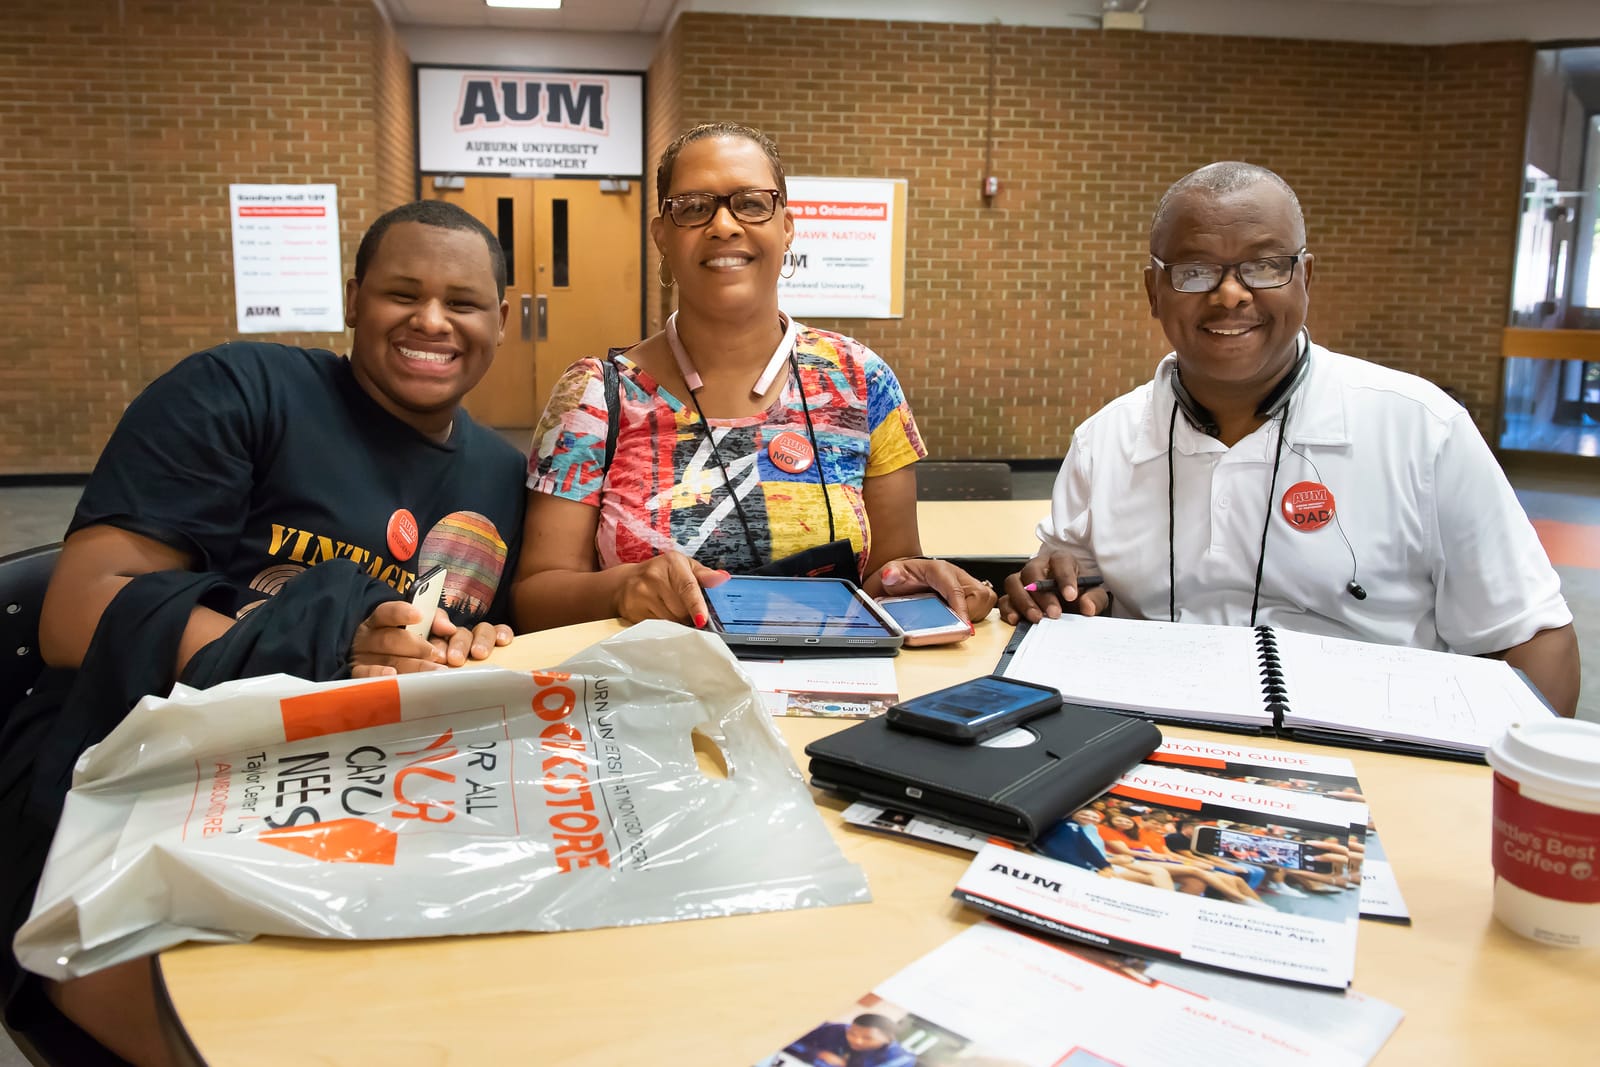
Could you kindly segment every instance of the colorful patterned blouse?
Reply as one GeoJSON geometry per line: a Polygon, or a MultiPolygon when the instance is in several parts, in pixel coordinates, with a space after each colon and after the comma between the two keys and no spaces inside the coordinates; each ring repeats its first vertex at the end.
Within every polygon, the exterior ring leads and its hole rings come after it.
{"type": "Polygon", "coordinates": [[[608,473],[603,469],[607,419],[601,359],[588,358],[572,364],[557,383],[533,439],[527,482],[530,489],[601,508],[596,544],[601,567],[643,561],[674,548],[706,565],[739,573],[828,541],[828,519],[818,480],[819,467],[825,476],[837,537],[848,537],[857,551],[858,569],[866,567],[871,540],[862,494],[863,479],[890,473],[927,455],[899,382],[881,358],[852,338],[799,325],[794,350],[821,460],[797,475],[785,472],[768,456],[768,443],[787,430],[808,437],[802,401],[792,370],[780,395],[766,412],[740,419],[707,419],[751,530],[747,538],[693,404],[673,396],[624,354],[616,354],[621,412],[615,458],[608,473]]]}

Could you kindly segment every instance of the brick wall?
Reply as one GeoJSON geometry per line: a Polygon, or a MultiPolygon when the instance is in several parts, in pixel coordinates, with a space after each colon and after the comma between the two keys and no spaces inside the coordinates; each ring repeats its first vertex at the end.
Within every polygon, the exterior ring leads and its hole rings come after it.
{"type": "MultiPolygon", "coordinates": [[[[380,18],[377,23],[374,69],[374,112],[377,171],[377,203],[381,210],[417,199],[416,130],[414,107],[414,83],[410,60],[398,35],[385,19],[380,18]]],[[[375,218],[375,214],[363,221],[362,231],[375,218]]],[[[353,257],[346,268],[353,268],[353,257]]]]}
{"type": "MultiPolygon", "coordinates": [[[[0,363],[0,474],[80,472],[89,469],[123,408],[145,383],[188,353],[236,336],[227,185],[236,182],[337,183],[345,270],[351,269],[358,235],[380,211],[412,196],[410,88],[399,43],[368,0],[280,0],[269,5],[236,0],[19,0],[8,7],[7,30],[0,38],[0,284],[17,302],[6,356],[0,363]]],[[[345,334],[262,336],[343,350],[345,334]]]]}
{"type": "MultiPolygon", "coordinates": [[[[1419,373],[1460,390],[1487,430],[1499,399],[1498,337],[1509,283],[1531,46],[1515,43],[1434,48],[1006,27],[688,14],[676,21],[649,69],[647,114],[650,163],[676,132],[696,122],[737,118],[770,131],[795,174],[906,177],[911,198],[904,319],[815,323],[856,335],[888,357],[906,385],[936,456],[1059,457],[1074,425],[1106,400],[1144,380],[1165,346],[1145,311],[1139,276],[1150,209],[1169,182],[1210,159],[1243,158],[1277,169],[1299,190],[1318,257],[1310,324],[1321,342],[1419,373]],[[991,207],[981,200],[991,53],[996,77],[994,167],[1004,189],[991,207]]],[[[381,211],[414,195],[410,73],[398,40],[368,0],[192,0],[18,0],[0,48],[0,281],[18,300],[10,352],[0,363],[0,474],[86,471],[126,403],[148,380],[189,352],[235,336],[227,186],[230,182],[337,182],[347,272],[361,231],[381,211]]],[[[656,286],[653,248],[645,262],[652,330],[670,303],[656,286]]],[[[343,334],[267,337],[343,349],[343,334]]]]}
{"type": "Polygon", "coordinates": [[[813,323],[857,336],[889,359],[905,385],[936,457],[1059,457],[1077,421],[1146,378],[1166,346],[1146,309],[1141,281],[1150,213],[1164,188],[1187,171],[1214,159],[1241,158],[1278,170],[1301,196],[1317,261],[1310,326],[1321,343],[1433,378],[1460,391],[1488,431],[1499,392],[1499,338],[1509,287],[1531,47],[1523,43],[1427,47],[1028,28],[687,14],[656,64],[671,68],[680,85],[678,128],[719,118],[750,122],[776,137],[791,175],[904,177],[910,184],[905,318],[813,323]],[[991,53],[995,72],[993,165],[1003,190],[991,207],[982,200],[991,53]]]}
{"type": "MultiPolygon", "coordinates": [[[[683,121],[681,96],[683,89],[679,59],[683,21],[677,20],[662,40],[647,72],[645,186],[647,207],[646,218],[654,218],[659,196],[655,181],[655,164],[666,147],[688,124],[683,121]]],[[[645,261],[642,276],[646,291],[646,336],[659,331],[672,308],[672,291],[659,286],[660,257],[647,233],[645,261]]]]}

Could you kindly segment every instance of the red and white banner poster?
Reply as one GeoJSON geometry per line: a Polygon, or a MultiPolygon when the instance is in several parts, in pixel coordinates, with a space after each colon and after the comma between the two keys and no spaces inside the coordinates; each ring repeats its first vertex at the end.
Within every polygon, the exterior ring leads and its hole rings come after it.
{"type": "Polygon", "coordinates": [[[341,259],[336,185],[274,185],[234,184],[229,187],[238,332],[242,334],[280,332],[340,332],[344,331],[341,259]]]}
{"type": "Polygon", "coordinates": [[[904,289],[907,183],[902,179],[849,179],[793,177],[788,179],[789,208],[794,214],[795,235],[779,285],[780,307],[801,321],[813,318],[898,318],[904,315],[904,289]]]}

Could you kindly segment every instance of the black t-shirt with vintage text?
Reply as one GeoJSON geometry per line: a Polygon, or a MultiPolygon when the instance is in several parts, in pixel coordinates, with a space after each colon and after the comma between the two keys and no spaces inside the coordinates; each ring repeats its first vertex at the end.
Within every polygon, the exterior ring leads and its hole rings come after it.
{"type": "Polygon", "coordinates": [[[188,357],[151,384],[128,408],[95,467],[68,531],[105,523],[154,539],[191,555],[193,569],[223,574],[237,586],[234,613],[274,592],[295,574],[326,559],[347,558],[406,597],[419,573],[443,564],[448,575],[441,604],[459,626],[481,621],[510,622],[509,589],[522,530],[525,459],[510,443],[458,410],[448,442],[437,444],[381,408],[357,382],[347,360],[327,351],[261,343],[229,343],[188,357]]]}

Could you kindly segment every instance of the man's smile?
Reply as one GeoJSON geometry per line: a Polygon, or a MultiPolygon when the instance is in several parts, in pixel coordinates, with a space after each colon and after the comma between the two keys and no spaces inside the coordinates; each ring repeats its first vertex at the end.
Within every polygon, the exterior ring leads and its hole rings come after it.
{"type": "Polygon", "coordinates": [[[407,360],[435,365],[447,365],[455,359],[454,353],[450,351],[431,351],[409,347],[404,345],[396,344],[395,349],[407,360]]]}

